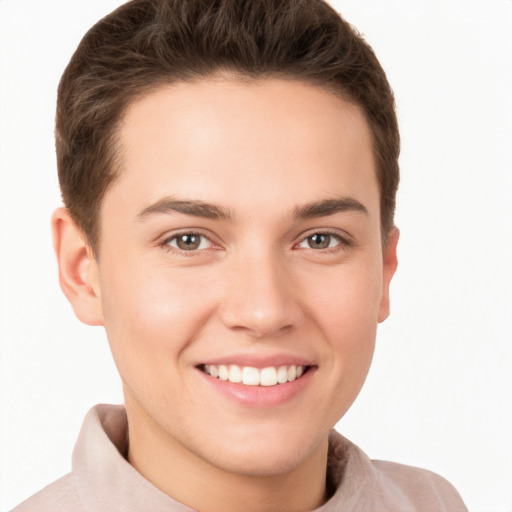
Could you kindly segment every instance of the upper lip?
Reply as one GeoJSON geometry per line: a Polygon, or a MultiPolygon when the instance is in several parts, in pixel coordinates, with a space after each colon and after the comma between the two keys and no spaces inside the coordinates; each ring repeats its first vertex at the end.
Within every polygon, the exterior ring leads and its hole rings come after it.
{"type": "Polygon", "coordinates": [[[282,354],[266,355],[244,354],[235,354],[207,359],[203,360],[195,366],[208,365],[235,365],[243,367],[250,367],[259,368],[274,367],[295,365],[314,366],[314,361],[306,358],[294,355],[280,353],[282,354]]]}

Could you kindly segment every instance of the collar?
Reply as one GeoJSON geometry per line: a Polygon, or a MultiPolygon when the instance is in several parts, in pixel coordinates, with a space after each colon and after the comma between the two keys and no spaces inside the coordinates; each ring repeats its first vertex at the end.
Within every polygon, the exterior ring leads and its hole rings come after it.
{"type": "MultiPolygon", "coordinates": [[[[97,405],[87,414],[74,450],[72,461],[74,482],[82,507],[88,512],[138,512],[145,509],[154,512],[195,512],[190,507],[178,502],[161,491],[134,469],[125,459],[128,449],[128,422],[124,406],[106,405],[97,405]]],[[[314,512],[336,512],[340,510],[355,512],[362,510],[429,511],[467,510],[451,485],[439,476],[427,471],[388,462],[372,461],[355,445],[333,430],[330,434],[327,479],[327,484],[332,494],[330,499],[314,512]]]]}

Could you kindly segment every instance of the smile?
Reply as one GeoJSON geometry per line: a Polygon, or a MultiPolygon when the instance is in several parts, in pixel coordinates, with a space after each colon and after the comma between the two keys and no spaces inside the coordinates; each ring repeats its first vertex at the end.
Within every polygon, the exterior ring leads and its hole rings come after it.
{"type": "Polygon", "coordinates": [[[214,378],[221,380],[248,386],[262,386],[269,387],[294,381],[302,377],[310,367],[303,365],[291,365],[271,366],[259,369],[254,367],[233,365],[211,365],[201,365],[199,369],[214,378]]]}

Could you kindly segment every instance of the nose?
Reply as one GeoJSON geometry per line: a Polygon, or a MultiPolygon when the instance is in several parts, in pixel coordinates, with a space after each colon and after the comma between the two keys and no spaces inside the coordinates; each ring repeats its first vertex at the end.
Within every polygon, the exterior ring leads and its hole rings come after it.
{"type": "Polygon", "coordinates": [[[270,337],[291,329],[299,325],[302,321],[302,310],[298,299],[294,281],[286,268],[285,264],[270,256],[264,256],[260,254],[239,261],[230,270],[229,279],[220,309],[221,320],[227,328],[243,331],[255,338],[270,337]]]}

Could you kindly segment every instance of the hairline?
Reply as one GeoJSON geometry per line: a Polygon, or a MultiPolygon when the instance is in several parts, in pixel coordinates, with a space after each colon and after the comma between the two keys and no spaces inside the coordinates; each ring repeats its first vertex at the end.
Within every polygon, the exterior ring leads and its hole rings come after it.
{"type": "Polygon", "coordinates": [[[101,230],[102,208],[105,196],[117,180],[122,172],[123,160],[123,143],[121,137],[121,126],[130,109],[135,103],[164,88],[182,84],[195,84],[207,81],[213,81],[229,84],[252,84],[268,80],[280,80],[307,85],[318,88],[347,103],[362,114],[369,132],[375,174],[379,191],[379,221],[383,248],[387,243],[389,234],[393,227],[392,225],[386,233],[383,225],[382,212],[382,195],[381,184],[378,176],[379,168],[376,139],[372,125],[365,110],[341,85],[331,81],[323,80],[319,77],[307,77],[294,75],[292,71],[277,72],[273,71],[252,73],[247,71],[234,68],[220,66],[208,73],[194,74],[176,79],[171,79],[163,74],[161,79],[155,79],[152,83],[133,88],[133,92],[125,96],[125,103],[120,110],[110,129],[107,142],[110,157],[106,163],[111,177],[99,200],[96,211],[94,230],[91,236],[82,230],[84,236],[96,259],[99,259],[99,252],[101,240],[101,230]]]}

